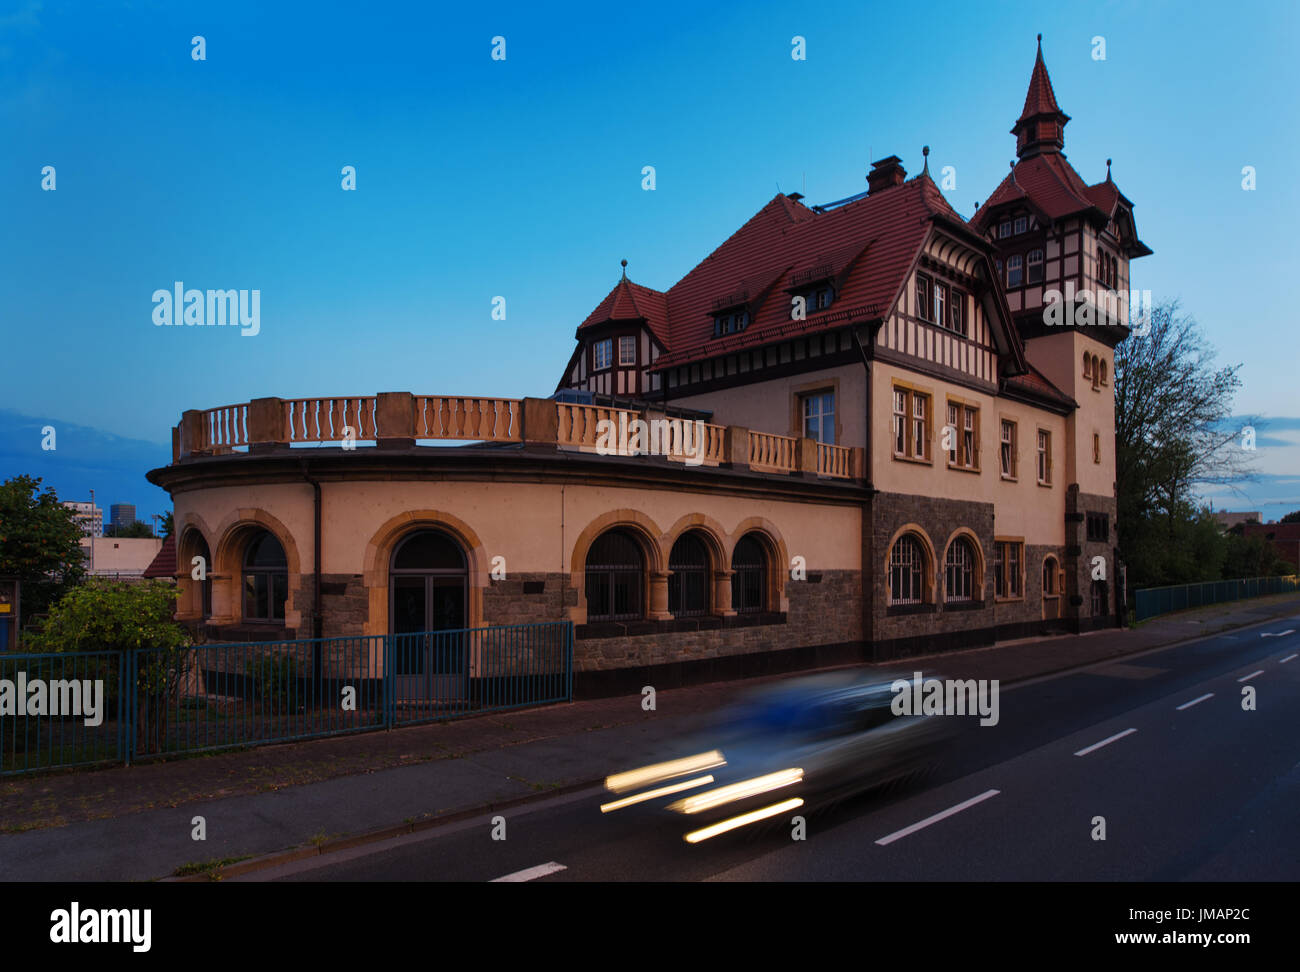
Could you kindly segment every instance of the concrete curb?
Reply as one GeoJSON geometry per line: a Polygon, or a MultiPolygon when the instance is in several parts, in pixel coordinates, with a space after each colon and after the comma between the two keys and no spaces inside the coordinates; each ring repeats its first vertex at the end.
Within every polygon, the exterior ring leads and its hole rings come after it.
{"type": "MultiPolygon", "coordinates": [[[[381,828],[324,842],[317,846],[280,851],[212,870],[206,874],[156,879],[165,883],[183,883],[217,881],[340,851],[432,829],[499,810],[504,810],[576,792],[599,785],[604,779],[603,775],[594,779],[565,784],[543,792],[448,812],[426,819],[381,828]]],[[[1018,685],[1082,670],[1119,659],[1137,656],[1180,644],[1191,643],[1215,636],[1225,631],[1247,629],[1269,623],[1297,611],[1297,605],[1291,604],[1287,608],[1260,619],[1237,624],[1230,624],[1187,638],[1174,638],[1168,641],[1143,646],[1102,658],[1035,673],[1007,681],[1006,685],[1018,685]]],[[[929,661],[955,655],[966,655],[968,650],[916,657],[916,661],[929,661]]]]}

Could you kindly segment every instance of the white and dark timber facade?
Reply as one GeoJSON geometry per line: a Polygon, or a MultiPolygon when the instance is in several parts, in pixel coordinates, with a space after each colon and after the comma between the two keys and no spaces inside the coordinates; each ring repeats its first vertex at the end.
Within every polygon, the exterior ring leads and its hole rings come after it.
{"type": "Polygon", "coordinates": [[[1015,135],[1017,162],[970,221],[951,208],[927,170],[909,178],[897,156],[873,162],[864,193],[828,205],[808,205],[799,194],[778,194],[676,284],[661,292],[623,277],[577,328],[575,345],[551,399],[464,398],[396,392],[349,399],[265,399],[185,414],[175,432],[174,463],[149,475],[174,496],[181,619],[211,641],[357,636],[567,620],[574,624],[574,688],[578,696],[987,645],[997,640],[1115,625],[1117,596],[1113,351],[1128,331],[1129,262],[1150,252],[1137,237],[1131,204],[1109,176],[1089,186],[1064,156],[1066,115],[1058,104],[1039,49],[1015,135]],[[608,454],[598,430],[639,420],[699,430],[670,454],[608,454]],[[1082,324],[1048,324],[1054,293],[1088,304],[1082,324]],[[188,565],[196,554],[211,564],[209,581],[191,583],[188,565]],[[360,444],[343,448],[345,425],[360,444]]]}

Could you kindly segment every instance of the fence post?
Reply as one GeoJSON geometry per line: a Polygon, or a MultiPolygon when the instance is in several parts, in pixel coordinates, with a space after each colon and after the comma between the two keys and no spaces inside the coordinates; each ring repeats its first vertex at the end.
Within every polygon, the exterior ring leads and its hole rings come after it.
{"type": "Polygon", "coordinates": [[[384,647],[383,653],[384,659],[384,669],[382,682],[383,692],[383,724],[385,729],[391,729],[393,722],[393,642],[395,635],[389,634],[382,636],[384,647]]]}
{"type": "Polygon", "coordinates": [[[137,729],[136,684],[136,655],[140,649],[130,649],[124,653],[124,666],[126,670],[126,677],[121,688],[127,699],[127,711],[124,719],[126,732],[126,744],[124,748],[125,765],[130,767],[135,751],[137,729]]]}

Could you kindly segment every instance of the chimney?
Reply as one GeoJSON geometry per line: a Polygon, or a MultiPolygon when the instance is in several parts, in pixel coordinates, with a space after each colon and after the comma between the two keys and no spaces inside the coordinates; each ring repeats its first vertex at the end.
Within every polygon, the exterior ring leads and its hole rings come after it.
{"type": "Polygon", "coordinates": [[[905,182],[906,173],[898,156],[890,156],[872,163],[872,169],[866,177],[869,185],[868,194],[873,195],[892,187],[901,185],[905,182]]]}

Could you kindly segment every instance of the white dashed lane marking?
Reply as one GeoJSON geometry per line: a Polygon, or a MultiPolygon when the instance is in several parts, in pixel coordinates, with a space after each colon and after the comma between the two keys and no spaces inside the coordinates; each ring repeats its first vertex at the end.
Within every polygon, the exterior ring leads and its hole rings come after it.
{"type": "Polygon", "coordinates": [[[490,883],[520,883],[530,881],[554,873],[565,870],[566,867],[555,862],[548,863],[522,870],[494,879],[490,883]]]}
{"type": "Polygon", "coordinates": [[[885,846],[891,843],[965,810],[999,794],[999,790],[991,789],[979,795],[875,841],[877,845],[885,846]]]}
{"type": "Polygon", "coordinates": [[[1084,756],[1117,740],[1136,732],[1137,728],[1130,728],[1074,753],[1075,756],[1084,756]]]}
{"type": "Polygon", "coordinates": [[[1214,696],[1214,693],[1211,692],[1176,707],[1177,711],[1182,711],[1191,707],[1214,696]]]}

